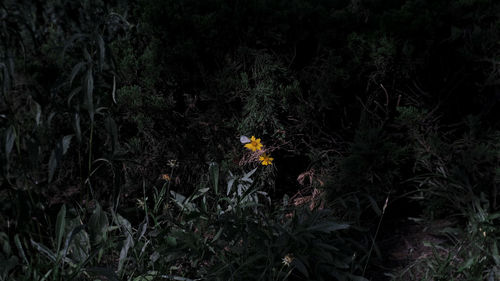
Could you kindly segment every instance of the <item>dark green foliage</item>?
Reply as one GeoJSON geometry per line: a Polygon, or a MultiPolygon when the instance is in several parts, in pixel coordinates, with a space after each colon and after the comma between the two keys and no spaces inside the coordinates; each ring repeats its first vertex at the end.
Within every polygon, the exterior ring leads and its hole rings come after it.
{"type": "Polygon", "coordinates": [[[391,206],[399,200],[413,202],[421,209],[412,212],[424,220],[458,218],[446,232],[448,256],[436,248],[431,259],[419,261],[402,271],[399,277],[429,280],[491,280],[498,278],[499,262],[496,226],[499,207],[499,75],[500,4],[493,0],[308,1],[137,0],[127,1],[19,1],[7,0],[0,3],[0,280],[147,280],[181,278],[220,280],[360,280],[383,269],[384,250],[376,246],[381,222],[404,214],[391,206]],[[238,142],[241,135],[262,138],[263,148],[275,158],[273,165],[265,167],[238,142]],[[292,261],[290,265],[281,264],[287,255],[292,261]]]}

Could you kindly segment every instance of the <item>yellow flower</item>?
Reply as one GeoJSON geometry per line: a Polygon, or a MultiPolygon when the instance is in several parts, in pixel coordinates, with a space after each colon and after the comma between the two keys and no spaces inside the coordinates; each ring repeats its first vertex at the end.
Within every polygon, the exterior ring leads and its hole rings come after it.
{"type": "Polygon", "coordinates": [[[271,155],[266,154],[262,154],[259,158],[260,161],[262,161],[262,165],[271,165],[273,160],[275,159],[269,156],[271,155]]]}
{"type": "Polygon", "coordinates": [[[263,145],[259,142],[261,141],[259,137],[259,139],[256,139],[253,135],[250,140],[250,143],[245,144],[244,147],[245,147],[255,152],[257,150],[261,150],[263,145]]]}
{"type": "Polygon", "coordinates": [[[162,179],[166,181],[170,181],[171,179],[171,177],[167,174],[163,174],[161,175],[161,179],[162,179]]]}

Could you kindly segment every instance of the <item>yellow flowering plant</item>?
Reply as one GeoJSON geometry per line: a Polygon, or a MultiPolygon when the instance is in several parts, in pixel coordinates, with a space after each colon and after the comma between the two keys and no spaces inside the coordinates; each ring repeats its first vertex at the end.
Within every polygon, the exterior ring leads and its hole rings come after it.
{"type": "Polygon", "coordinates": [[[252,136],[249,143],[248,143],[243,146],[253,151],[254,152],[258,150],[261,150],[263,145],[261,144],[261,140],[260,138],[256,139],[255,136],[252,136]]]}
{"type": "Polygon", "coordinates": [[[260,160],[262,165],[266,166],[268,165],[272,165],[272,161],[275,159],[269,156],[271,155],[263,153],[265,154],[263,154],[259,157],[259,161],[260,160]]]}
{"type": "Polygon", "coordinates": [[[259,161],[261,161],[261,164],[265,166],[270,165],[272,165],[272,161],[275,159],[269,156],[271,155],[265,153],[263,150],[263,145],[260,138],[255,138],[255,135],[250,138],[249,138],[245,136],[241,136],[240,138],[240,142],[244,144],[244,147],[254,152],[259,151],[261,151],[258,156],[259,156],[259,161]]]}

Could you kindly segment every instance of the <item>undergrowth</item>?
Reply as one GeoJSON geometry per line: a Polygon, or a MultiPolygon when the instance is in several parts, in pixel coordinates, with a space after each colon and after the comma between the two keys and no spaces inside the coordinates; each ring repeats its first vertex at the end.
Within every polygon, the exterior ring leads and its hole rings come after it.
{"type": "Polygon", "coordinates": [[[100,1],[18,1],[6,0],[0,3],[0,280],[137,280],[496,280],[500,279],[499,232],[499,204],[498,51],[500,5],[493,0],[447,1],[240,1],[100,1]],[[417,241],[428,250],[391,267],[391,249],[379,242],[407,224],[409,219],[426,226],[444,220],[448,226],[432,232],[433,241],[417,241]]]}

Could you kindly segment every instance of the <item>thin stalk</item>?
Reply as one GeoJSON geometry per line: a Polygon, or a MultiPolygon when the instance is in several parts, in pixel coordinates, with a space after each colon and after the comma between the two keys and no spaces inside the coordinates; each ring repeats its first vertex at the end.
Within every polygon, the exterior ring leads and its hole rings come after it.
{"type": "Polygon", "coordinates": [[[90,176],[92,164],[92,146],[93,136],[94,126],[94,122],[91,122],[90,132],[89,143],[89,149],[88,164],[88,168],[89,178],[90,176]]]}
{"type": "Polygon", "coordinates": [[[388,202],[390,191],[389,194],[386,199],[383,207],[382,214],[379,220],[377,228],[368,254],[367,260],[364,267],[362,275],[364,277],[371,255],[371,254],[373,250],[378,233],[380,229],[381,224],[383,219],[388,202]]]}

